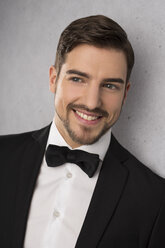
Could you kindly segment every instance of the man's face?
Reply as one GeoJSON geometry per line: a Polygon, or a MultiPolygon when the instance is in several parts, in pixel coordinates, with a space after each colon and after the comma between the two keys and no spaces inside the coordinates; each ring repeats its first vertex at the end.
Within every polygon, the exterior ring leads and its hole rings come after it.
{"type": "Polygon", "coordinates": [[[58,79],[56,71],[53,65],[50,69],[50,88],[53,93],[55,93],[55,123],[59,131],[67,143],[73,148],[77,147],[83,144],[91,144],[95,142],[116,122],[119,117],[123,103],[126,97],[127,92],[129,88],[129,82],[126,86],[127,66],[126,59],[124,53],[119,50],[102,48],[98,48],[94,46],[84,44],[78,46],[67,54],[65,62],[62,66],[58,79]]]}

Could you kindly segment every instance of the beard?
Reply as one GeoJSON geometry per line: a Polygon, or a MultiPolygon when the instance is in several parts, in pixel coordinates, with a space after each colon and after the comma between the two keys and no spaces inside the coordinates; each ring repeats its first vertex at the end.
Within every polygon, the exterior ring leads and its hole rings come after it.
{"type": "MultiPolygon", "coordinates": [[[[67,107],[67,116],[65,120],[56,110],[56,114],[57,114],[69,136],[74,142],[79,144],[82,145],[89,145],[94,143],[98,141],[112,126],[117,120],[118,118],[112,123],[105,123],[101,129],[98,133],[92,136],[90,134],[92,130],[95,127],[89,127],[81,126],[81,134],[77,132],[74,130],[73,129],[70,123],[68,116],[70,111],[73,111],[73,109],[79,109],[88,111],[94,113],[96,113],[103,117],[107,117],[108,119],[109,114],[105,111],[98,108],[91,110],[88,109],[85,105],[81,105],[69,104],[67,107]]],[[[119,114],[120,116],[120,113],[119,114]]]]}
{"type": "Polygon", "coordinates": [[[106,133],[106,131],[108,131],[110,127],[106,125],[105,124],[102,130],[101,130],[99,134],[95,135],[94,137],[90,137],[91,128],[81,127],[82,131],[83,134],[85,134],[86,135],[82,135],[81,136],[77,134],[76,133],[71,127],[69,121],[65,120],[67,121],[63,121],[64,126],[68,133],[71,139],[75,142],[81,145],[88,145],[92,144],[96,142],[100,139],[100,137],[106,133]]]}

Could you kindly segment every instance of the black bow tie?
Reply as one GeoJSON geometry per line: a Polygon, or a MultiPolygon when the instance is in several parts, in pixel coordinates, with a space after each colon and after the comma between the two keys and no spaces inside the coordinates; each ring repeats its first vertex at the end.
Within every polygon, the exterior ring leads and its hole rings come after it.
{"type": "Polygon", "coordinates": [[[77,150],[70,150],[68,147],[52,145],[49,145],[46,152],[46,161],[48,166],[53,167],[59,166],[67,162],[76,164],[91,178],[94,174],[98,167],[99,163],[99,155],[86,152],[85,151],[76,149],[77,150]]]}

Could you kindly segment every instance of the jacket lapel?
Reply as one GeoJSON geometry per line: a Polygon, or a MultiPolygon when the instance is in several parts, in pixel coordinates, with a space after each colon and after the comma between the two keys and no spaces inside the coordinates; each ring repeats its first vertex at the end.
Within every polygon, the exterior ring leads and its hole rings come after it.
{"type": "Polygon", "coordinates": [[[24,238],[26,229],[26,226],[30,204],[37,179],[44,154],[46,145],[49,132],[50,126],[47,127],[40,130],[31,133],[30,132],[31,136],[27,141],[25,153],[23,150],[22,153],[23,154],[19,154],[20,158],[22,155],[20,169],[20,173],[18,177],[18,181],[17,194],[15,212],[14,217],[15,215],[15,227],[14,232],[13,247],[17,247],[18,248],[23,247],[24,238]]]}
{"type": "MultiPolygon", "coordinates": [[[[125,152],[119,151],[119,146],[115,140],[115,139],[112,135],[112,139],[110,147],[103,162],[102,168],[97,182],[89,208],[81,231],[77,241],[76,248],[83,248],[85,247],[96,248],[99,241],[117,206],[127,180],[128,172],[122,164],[122,161],[126,160],[125,152]],[[116,153],[119,155],[120,159],[116,158],[116,153]]],[[[16,203],[14,217],[15,215],[15,220],[13,240],[13,247],[22,248],[24,240],[27,221],[30,205],[36,182],[45,151],[50,125],[49,126],[38,131],[32,132],[32,136],[28,142],[26,151],[21,153],[22,159],[22,163],[20,167],[20,173],[18,177],[18,182],[16,203]]]]}
{"type": "Polygon", "coordinates": [[[119,150],[120,146],[117,142],[113,136],[112,137],[111,144],[109,149],[103,162],[102,168],[96,185],[95,189],[88,211],[75,248],[83,248],[85,247],[96,248],[101,238],[106,227],[110,221],[120,200],[123,191],[127,181],[128,172],[126,168],[122,165],[123,161],[127,160],[127,155],[124,150],[120,149],[119,150]],[[117,155],[118,158],[116,158],[116,153],[117,155]]]}

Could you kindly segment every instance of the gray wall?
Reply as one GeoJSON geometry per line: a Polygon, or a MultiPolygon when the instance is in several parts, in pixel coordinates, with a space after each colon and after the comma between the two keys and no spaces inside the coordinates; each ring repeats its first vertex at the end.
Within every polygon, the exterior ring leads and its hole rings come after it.
{"type": "Polygon", "coordinates": [[[164,17],[165,4],[164,0],[94,0],[62,0],[42,0],[38,1],[26,0],[0,0],[0,57],[1,61],[0,72],[0,134],[23,132],[42,127],[51,121],[53,117],[53,95],[49,92],[48,79],[48,70],[50,65],[54,63],[55,52],[58,39],[61,32],[72,20],[85,16],[95,14],[105,14],[120,23],[127,32],[134,48],[136,57],[136,64],[131,78],[132,86],[125,107],[118,123],[114,128],[114,132],[120,142],[148,166],[158,173],[165,177],[165,129],[164,125],[165,117],[164,99],[165,93],[165,65],[165,15],[164,17]]]}

